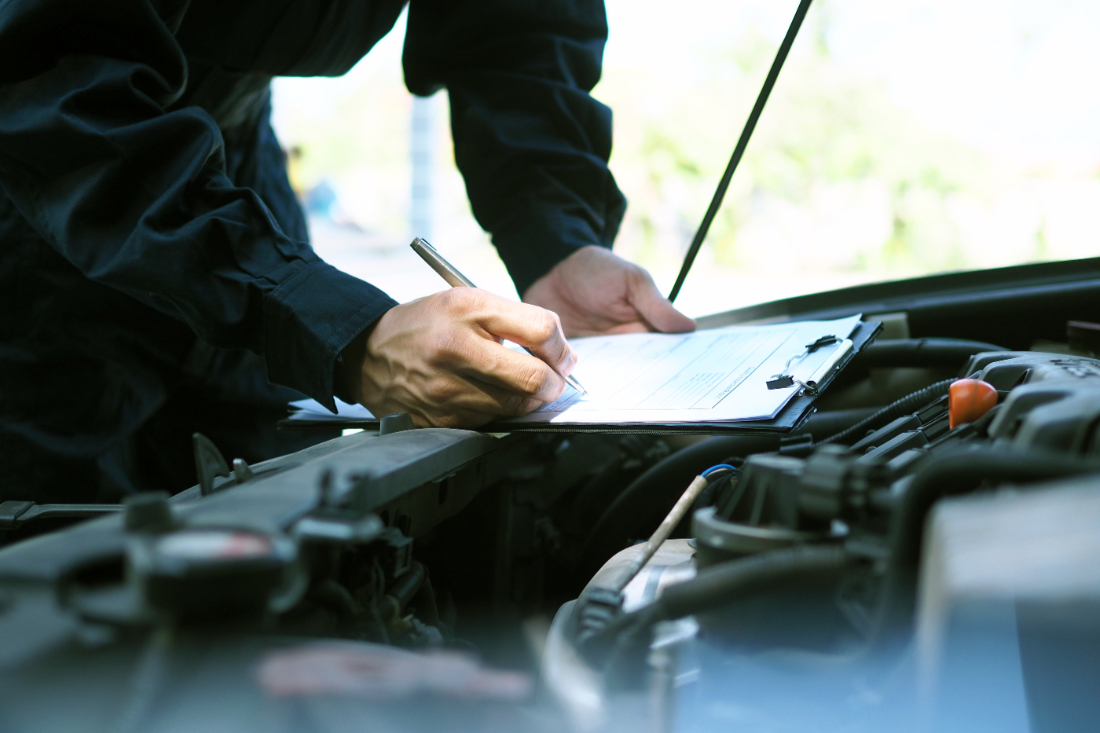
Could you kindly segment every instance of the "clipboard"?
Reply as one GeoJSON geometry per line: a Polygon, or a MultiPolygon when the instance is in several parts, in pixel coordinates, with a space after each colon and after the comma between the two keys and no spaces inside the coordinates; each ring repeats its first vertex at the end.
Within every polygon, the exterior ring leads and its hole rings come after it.
{"type": "MultiPolygon", "coordinates": [[[[487,424],[476,430],[487,433],[591,433],[614,434],[679,434],[720,435],[785,434],[800,426],[812,413],[817,398],[835,379],[859,352],[872,343],[882,329],[881,322],[861,322],[848,338],[851,345],[842,356],[829,365],[825,374],[814,374],[818,394],[814,395],[803,392],[791,399],[775,417],[770,419],[729,422],[626,423],[602,424],[557,422],[553,423],[516,423],[500,421],[487,424]]],[[[279,420],[278,429],[310,430],[315,429],[348,429],[379,430],[379,419],[289,419],[279,420]]]]}

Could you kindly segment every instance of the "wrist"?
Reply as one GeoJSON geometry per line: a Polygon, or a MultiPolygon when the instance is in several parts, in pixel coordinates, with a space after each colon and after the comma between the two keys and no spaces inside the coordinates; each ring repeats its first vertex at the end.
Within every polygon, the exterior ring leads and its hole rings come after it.
{"type": "Polygon", "coordinates": [[[363,397],[363,366],[367,353],[367,341],[381,318],[369,325],[354,338],[340,353],[334,365],[334,395],[346,403],[353,404],[361,404],[363,397]]]}
{"type": "Polygon", "coordinates": [[[544,212],[524,215],[517,211],[508,221],[499,223],[493,230],[493,242],[515,285],[518,293],[524,294],[532,283],[544,276],[559,264],[579,250],[589,246],[600,246],[610,248],[612,239],[601,237],[583,220],[544,212]]]}
{"type": "Polygon", "coordinates": [[[545,292],[548,288],[553,289],[552,282],[570,279],[563,275],[563,271],[575,264],[573,261],[584,258],[586,250],[597,249],[610,251],[610,249],[597,244],[580,245],[571,251],[519,293],[522,301],[537,304],[538,295],[545,292]]]}

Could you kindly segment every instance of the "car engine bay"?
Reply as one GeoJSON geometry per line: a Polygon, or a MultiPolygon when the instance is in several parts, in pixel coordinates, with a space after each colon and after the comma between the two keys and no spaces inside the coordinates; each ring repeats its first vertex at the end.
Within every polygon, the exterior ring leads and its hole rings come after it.
{"type": "Polygon", "coordinates": [[[790,435],[494,434],[448,429],[410,429],[398,420],[249,467],[196,435],[197,486],[174,496],[150,490],[118,506],[5,503],[0,506],[0,728],[7,731],[316,730],[749,730],[1075,731],[1095,726],[1100,672],[1100,326],[1096,326],[1096,260],[941,276],[800,298],[714,316],[700,326],[858,313],[885,328],[818,400],[816,412],[790,435]],[[664,519],[665,535],[647,543],[664,519]]]}

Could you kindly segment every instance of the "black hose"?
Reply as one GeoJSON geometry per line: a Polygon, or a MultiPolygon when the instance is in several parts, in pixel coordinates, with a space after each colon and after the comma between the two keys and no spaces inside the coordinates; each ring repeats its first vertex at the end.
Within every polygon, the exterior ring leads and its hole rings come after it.
{"type": "Polygon", "coordinates": [[[818,444],[855,442],[862,438],[869,432],[883,427],[898,418],[915,412],[948,394],[950,386],[955,380],[947,379],[933,384],[898,400],[849,428],[819,442],[818,444]]]}
{"type": "Polygon", "coordinates": [[[816,579],[838,572],[856,561],[839,546],[797,546],[757,555],[703,569],[693,579],[666,587],[653,604],[658,620],[669,620],[707,611],[760,591],[810,576],[816,579]]]}
{"type": "Polygon", "coordinates": [[[745,456],[755,453],[775,451],[779,445],[779,435],[760,435],[756,436],[723,436],[710,438],[683,449],[654,465],[628,485],[602,514],[589,533],[580,556],[585,566],[581,570],[590,576],[613,554],[623,548],[627,541],[648,536],[666,515],[685,488],[700,472],[733,456],[745,456]]]}
{"type": "Polygon", "coordinates": [[[351,593],[345,588],[333,580],[329,579],[321,582],[309,591],[309,599],[342,618],[351,618],[356,614],[357,605],[351,593]]]}
{"type": "Polygon", "coordinates": [[[693,579],[666,587],[658,598],[644,607],[618,617],[601,632],[582,642],[582,653],[593,662],[603,662],[606,675],[623,674],[636,677],[638,669],[645,669],[644,656],[647,651],[653,625],[659,622],[706,612],[738,599],[790,583],[835,575],[854,563],[856,559],[839,546],[797,546],[752,556],[701,570],[693,579]]]}
{"type": "Polygon", "coordinates": [[[1003,347],[984,342],[959,339],[933,338],[917,339],[891,340],[874,342],[863,349],[856,358],[858,364],[870,368],[899,367],[941,367],[959,369],[976,353],[1008,351],[1003,347]]]}
{"type": "Polygon", "coordinates": [[[842,410],[832,410],[813,413],[802,425],[791,431],[790,436],[808,435],[833,435],[851,427],[878,411],[874,407],[842,410]]]}
{"type": "MultiPolygon", "coordinates": [[[[1032,482],[1100,472],[1100,461],[1017,453],[989,448],[963,450],[942,456],[915,474],[895,506],[891,524],[891,553],[870,642],[863,652],[882,651],[884,645],[896,640],[904,644],[910,637],[915,595],[916,572],[927,513],[939,498],[972,490],[984,481],[1032,482]]],[[[608,650],[608,668],[615,669],[631,663],[644,648],[653,624],[703,612],[787,583],[839,573],[859,561],[841,546],[800,546],[753,556],[701,570],[694,579],[666,587],[653,603],[616,619],[592,642],[589,656],[601,649],[608,650]]]]}
{"type": "Polygon", "coordinates": [[[1100,472],[1100,461],[1063,456],[1013,452],[1009,450],[983,447],[970,449],[936,457],[915,474],[910,484],[901,495],[891,521],[892,549],[891,566],[915,565],[919,559],[925,516],[933,504],[943,496],[960,493],[972,489],[982,481],[1030,482],[1100,472]]]}
{"type": "Polygon", "coordinates": [[[898,500],[890,524],[891,550],[886,577],[876,621],[875,637],[882,637],[886,632],[907,634],[910,629],[914,605],[917,567],[921,552],[921,543],[929,510],[940,498],[972,490],[985,481],[1026,483],[1100,472],[1100,461],[1052,455],[1021,454],[1002,449],[976,448],[937,457],[916,473],[898,500]]]}

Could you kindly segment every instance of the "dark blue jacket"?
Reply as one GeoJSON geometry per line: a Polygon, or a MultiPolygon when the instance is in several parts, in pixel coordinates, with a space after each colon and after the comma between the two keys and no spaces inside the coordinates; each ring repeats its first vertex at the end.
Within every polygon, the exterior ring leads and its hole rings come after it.
{"type": "MultiPolygon", "coordinates": [[[[146,350],[184,361],[196,338],[213,347],[250,350],[265,357],[268,379],[329,403],[337,355],[365,328],[395,303],[378,289],[325,264],[309,248],[304,221],[286,181],[283,157],[268,123],[268,84],[273,75],[341,75],[350,69],[393,25],[405,3],[389,0],[0,0],[0,292],[7,314],[0,318],[0,389],[48,390],[30,377],[42,356],[44,328],[61,348],[120,349],[102,338],[129,340],[146,350]]],[[[449,91],[456,153],[476,218],[490,233],[520,292],[570,253],[585,244],[611,245],[626,205],[606,166],[611,144],[611,113],[587,94],[599,77],[607,24],[600,0],[412,0],[408,17],[404,67],[408,88],[421,96],[443,87],[449,91]]],[[[89,395],[89,410],[102,409],[103,395],[89,395]]],[[[65,379],[64,359],[49,367],[65,379]]]]}

